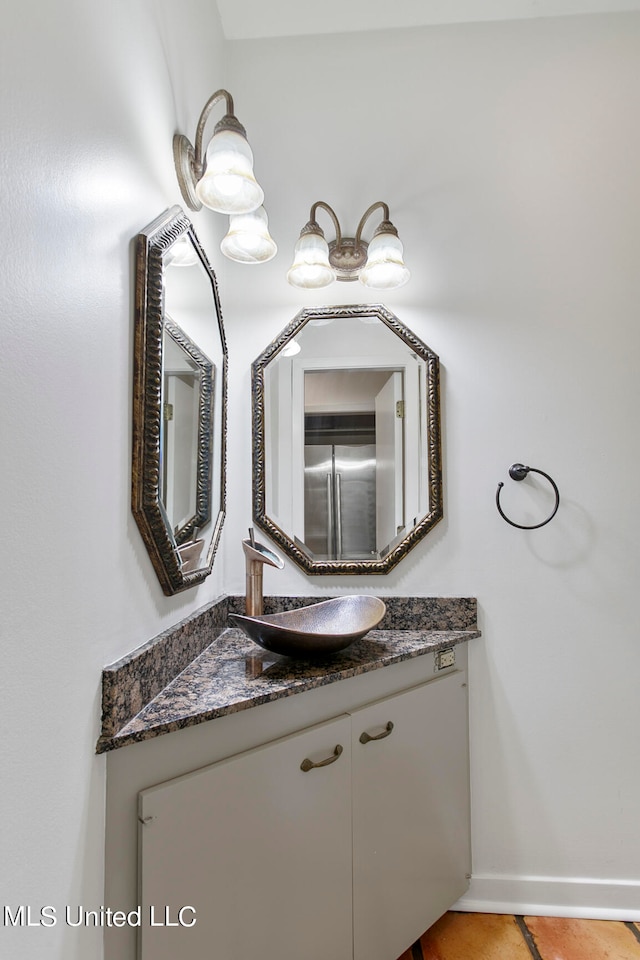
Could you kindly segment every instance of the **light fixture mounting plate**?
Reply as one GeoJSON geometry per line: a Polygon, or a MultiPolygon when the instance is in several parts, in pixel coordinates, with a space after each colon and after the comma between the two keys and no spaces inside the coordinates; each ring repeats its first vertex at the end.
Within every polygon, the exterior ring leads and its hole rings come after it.
{"type": "Polygon", "coordinates": [[[181,134],[175,134],[173,141],[173,152],[177,176],[183,198],[191,210],[198,211],[203,207],[195,192],[196,181],[195,172],[195,150],[187,137],[181,134]]]}
{"type": "Polygon", "coordinates": [[[342,237],[338,248],[336,240],[329,242],[329,262],[335,271],[337,280],[346,281],[354,281],[358,279],[359,272],[366,262],[368,244],[361,239],[356,247],[355,238],[348,238],[342,237]]]}

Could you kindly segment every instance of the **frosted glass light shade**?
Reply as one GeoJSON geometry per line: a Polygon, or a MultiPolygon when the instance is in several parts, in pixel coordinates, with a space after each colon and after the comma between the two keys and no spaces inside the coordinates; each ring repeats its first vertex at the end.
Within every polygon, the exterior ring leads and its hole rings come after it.
{"type": "Polygon", "coordinates": [[[374,236],[369,244],[367,262],[360,272],[359,279],[365,286],[377,289],[387,289],[401,286],[409,280],[410,273],[403,260],[403,246],[396,234],[383,232],[374,236]]]}
{"type": "Polygon", "coordinates": [[[294,261],[287,275],[288,282],[294,286],[304,288],[319,288],[329,285],[337,277],[329,262],[328,255],[328,245],[323,236],[319,233],[310,232],[302,235],[297,242],[294,253],[294,261]]]}
{"type": "Polygon", "coordinates": [[[258,263],[265,262],[273,258],[277,251],[277,245],[270,235],[268,228],[268,218],[265,210],[263,206],[249,213],[230,216],[229,229],[220,246],[222,253],[229,259],[242,263],[258,263]]]}
{"type": "Polygon", "coordinates": [[[233,130],[223,129],[212,137],[206,152],[205,172],[196,185],[195,192],[201,203],[214,211],[231,215],[251,212],[261,206],[265,195],[254,177],[252,151],[245,137],[233,130]]]}
{"type": "Polygon", "coordinates": [[[301,352],[301,345],[295,338],[287,343],[285,347],[281,351],[281,357],[291,357],[296,355],[301,352]]]}
{"type": "Polygon", "coordinates": [[[164,266],[190,266],[195,264],[200,260],[193,244],[187,235],[184,235],[171,246],[165,255],[164,262],[164,266]]]}

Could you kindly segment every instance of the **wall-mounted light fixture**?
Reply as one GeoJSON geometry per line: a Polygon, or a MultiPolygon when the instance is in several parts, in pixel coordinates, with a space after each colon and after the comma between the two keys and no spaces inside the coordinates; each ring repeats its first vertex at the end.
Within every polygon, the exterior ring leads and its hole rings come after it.
{"type": "Polygon", "coordinates": [[[396,229],[390,221],[388,204],[379,201],[370,206],[361,218],[354,238],[343,236],[337,216],[331,207],[323,201],[317,201],[312,205],[309,220],[302,230],[294,251],[294,261],[286,276],[290,284],[304,288],[317,288],[327,286],[335,280],[350,281],[358,279],[366,286],[378,289],[385,289],[402,286],[411,275],[403,260],[403,248],[396,229]],[[323,231],[315,219],[317,208],[325,209],[334,223],[336,238],[329,243],[325,240],[323,231]],[[382,209],[383,217],[369,244],[361,238],[364,224],[376,209],[382,209]]]}
{"type": "Polygon", "coordinates": [[[230,259],[245,263],[265,262],[275,255],[277,248],[268,231],[267,215],[263,205],[264,193],[254,176],[252,151],[246,137],[245,129],[235,116],[232,96],[222,88],[212,95],[205,105],[198,121],[194,146],[183,134],[175,134],[173,144],[174,158],[178,179],[184,200],[191,210],[199,210],[203,205],[216,212],[227,214],[231,217],[229,231],[221,243],[221,251],[230,259]],[[226,113],[216,125],[205,154],[203,147],[204,129],[213,107],[224,98],[226,102],[226,113]]]}

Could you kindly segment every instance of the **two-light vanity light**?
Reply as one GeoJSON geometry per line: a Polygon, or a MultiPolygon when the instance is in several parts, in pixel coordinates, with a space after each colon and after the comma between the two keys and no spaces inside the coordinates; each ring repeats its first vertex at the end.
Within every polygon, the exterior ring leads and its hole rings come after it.
{"type": "Polygon", "coordinates": [[[326,286],[336,280],[350,281],[358,279],[366,286],[377,289],[387,289],[401,286],[409,280],[410,273],[403,260],[403,247],[396,230],[389,218],[389,209],[386,203],[380,201],[373,204],[366,210],[359,223],[354,237],[343,237],[337,215],[330,206],[322,201],[317,201],[311,208],[309,220],[302,230],[295,248],[294,261],[287,275],[290,284],[304,288],[318,288],[326,286]],[[328,244],[325,239],[323,231],[315,219],[318,207],[324,209],[330,216],[334,223],[336,238],[328,244]],[[373,212],[382,209],[383,219],[375,230],[372,240],[368,243],[361,238],[364,225],[373,212]]]}
{"type": "Polygon", "coordinates": [[[229,231],[221,242],[222,253],[228,258],[241,263],[260,263],[272,259],[277,251],[277,246],[269,234],[267,215],[263,205],[264,193],[254,176],[252,152],[246,137],[246,131],[234,114],[233,98],[226,90],[220,89],[209,98],[198,121],[194,146],[184,135],[176,134],[174,138],[174,157],[178,179],[184,199],[191,210],[199,210],[203,205],[216,212],[230,215],[229,231]],[[224,98],[226,102],[226,113],[216,125],[205,156],[203,150],[203,137],[205,125],[214,106],[224,98]]]}
{"type": "MultiPolygon", "coordinates": [[[[254,176],[252,152],[246,137],[246,131],[235,115],[232,96],[222,88],[208,99],[198,121],[194,145],[182,134],[174,136],[174,161],[183,197],[191,210],[199,210],[203,206],[230,216],[229,229],[221,244],[221,251],[228,258],[241,263],[262,263],[274,258],[278,248],[268,232],[268,218],[263,205],[264,193],[254,176]],[[224,98],[227,112],[216,125],[205,154],[203,148],[204,129],[213,107],[224,98]]],[[[402,286],[409,278],[409,272],[403,261],[403,248],[390,218],[387,203],[378,202],[369,207],[361,219],[354,238],[343,236],[337,216],[328,204],[318,201],[312,205],[309,221],[302,230],[295,248],[294,262],[287,275],[290,284],[304,288],[322,288],[335,280],[360,280],[365,286],[381,289],[402,286]],[[315,217],[317,208],[322,208],[331,216],[337,237],[328,244],[315,217]],[[373,212],[382,209],[383,218],[369,243],[361,238],[364,225],[373,212]]]]}

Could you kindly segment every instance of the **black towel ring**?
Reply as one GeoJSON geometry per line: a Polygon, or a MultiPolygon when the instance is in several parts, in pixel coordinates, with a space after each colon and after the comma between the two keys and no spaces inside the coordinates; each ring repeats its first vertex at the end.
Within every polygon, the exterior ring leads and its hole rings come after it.
{"type": "Polygon", "coordinates": [[[545,520],[540,523],[531,525],[524,525],[516,523],[508,518],[504,513],[500,504],[500,491],[504,484],[501,481],[498,485],[496,493],[496,505],[499,512],[502,517],[506,522],[515,527],[528,530],[540,528],[548,523],[555,515],[559,507],[560,497],[557,485],[554,481],[548,474],[541,470],[517,463],[509,467],[509,475],[513,480],[520,481],[524,479],[529,472],[538,473],[547,479],[551,485],[555,493],[555,505],[551,513],[545,520]]]}

